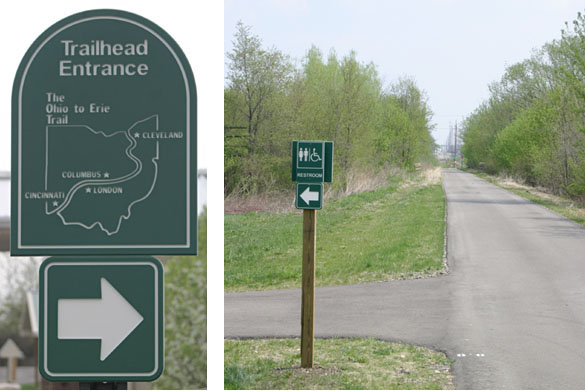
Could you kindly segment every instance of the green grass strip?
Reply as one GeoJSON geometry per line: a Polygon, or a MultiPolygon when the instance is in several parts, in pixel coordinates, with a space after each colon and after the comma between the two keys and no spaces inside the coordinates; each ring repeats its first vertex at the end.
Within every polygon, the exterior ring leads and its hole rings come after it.
{"type": "MultiPolygon", "coordinates": [[[[321,286],[347,284],[412,277],[416,275],[435,273],[443,268],[442,262],[445,222],[445,200],[440,184],[423,185],[420,180],[401,186],[397,183],[374,191],[352,195],[338,200],[326,201],[324,209],[317,212],[316,284],[321,286]]],[[[225,216],[225,231],[224,274],[226,291],[263,290],[267,289],[300,288],[302,248],[302,213],[250,213],[225,216]]]]}
{"type": "Polygon", "coordinates": [[[224,347],[224,389],[454,389],[450,369],[450,362],[444,354],[429,349],[372,339],[315,339],[314,369],[300,369],[300,339],[260,339],[258,340],[226,340],[224,347]]]}

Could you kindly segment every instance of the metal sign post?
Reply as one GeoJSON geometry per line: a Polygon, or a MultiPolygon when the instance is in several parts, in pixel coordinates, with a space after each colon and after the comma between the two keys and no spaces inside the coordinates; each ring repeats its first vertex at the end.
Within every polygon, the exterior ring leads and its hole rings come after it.
{"type": "Polygon", "coordinates": [[[79,382],[79,390],[127,390],[128,388],[127,382],[79,382]]]}

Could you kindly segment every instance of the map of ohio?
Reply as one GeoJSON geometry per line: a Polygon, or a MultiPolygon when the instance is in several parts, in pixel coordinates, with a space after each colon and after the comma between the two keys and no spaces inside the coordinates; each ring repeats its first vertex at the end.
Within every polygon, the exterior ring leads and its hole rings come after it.
{"type": "Polygon", "coordinates": [[[109,131],[96,130],[87,125],[47,125],[46,133],[45,190],[49,192],[64,192],[65,198],[59,201],[46,201],[45,206],[45,214],[58,216],[65,226],[78,226],[86,230],[98,229],[108,236],[114,235],[121,231],[124,220],[129,220],[137,209],[146,207],[137,204],[148,199],[156,185],[158,172],[159,144],[156,138],[142,137],[158,131],[158,115],[153,115],[132,124],[127,130],[109,131]]]}

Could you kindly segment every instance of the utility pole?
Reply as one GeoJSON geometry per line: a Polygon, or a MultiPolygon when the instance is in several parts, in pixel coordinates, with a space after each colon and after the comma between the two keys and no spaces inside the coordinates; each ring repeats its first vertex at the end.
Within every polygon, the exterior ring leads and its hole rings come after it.
{"type": "Polygon", "coordinates": [[[455,128],[454,141],[455,151],[454,153],[456,157],[457,155],[457,120],[455,123],[455,128]]]}

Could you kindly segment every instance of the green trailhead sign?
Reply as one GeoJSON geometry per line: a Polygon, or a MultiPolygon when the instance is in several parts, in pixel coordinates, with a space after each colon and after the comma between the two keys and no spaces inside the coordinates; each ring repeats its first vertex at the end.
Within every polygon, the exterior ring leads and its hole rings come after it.
{"type": "Polygon", "coordinates": [[[197,247],[197,214],[196,95],[194,78],[186,57],[172,38],[154,23],[134,14],[113,10],[94,10],[73,15],[53,25],[34,42],[22,60],[15,79],[12,100],[12,174],[11,249],[12,255],[157,254],[195,254],[197,247]]]}
{"type": "Polygon", "coordinates": [[[39,279],[39,367],[42,376],[51,381],[150,381],[159,377],[163,369],[164,352],[163,291],[163,268],[156,258],[144,257],[50,257],[41,264],[39,279]]]}

